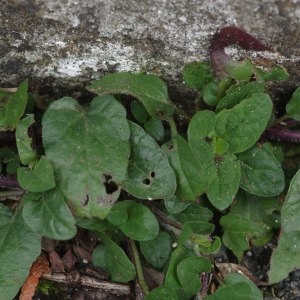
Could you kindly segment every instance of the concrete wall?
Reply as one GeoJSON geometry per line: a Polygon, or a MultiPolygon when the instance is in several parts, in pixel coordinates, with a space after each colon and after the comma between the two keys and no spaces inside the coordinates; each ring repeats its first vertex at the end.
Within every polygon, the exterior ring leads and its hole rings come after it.
{"type": "MultiPolygon", "coordinates": [[[[253,54],[254,59],[282,63],[287,67],[292,75],[290,85],[300,85],[300,0],[157,0],[14,0],[2,0],[0,10],[0,86],[15,86],[24,78],[30,78],[31,86],[37,89],[43,85],[58,90],[63,87],[80,87],[108,72],[119,71],[145,71],[159,75],[174,85],[180,82],[180,73],[185,63],[196,60],[206,60],[211,38],[219,29],[227,25],[234,25],[242,28],[265,42],[274,52],[253,54]]],[[[232,48],[231,53],[239,55],[237,48],[232,48]]]]}

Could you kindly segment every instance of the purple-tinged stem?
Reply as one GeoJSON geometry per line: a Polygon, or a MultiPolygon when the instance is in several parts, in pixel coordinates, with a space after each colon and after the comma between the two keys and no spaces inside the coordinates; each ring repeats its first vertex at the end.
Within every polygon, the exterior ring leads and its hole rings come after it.
{"type": "Polygon", "coordinates": [[[20,187],[17,180],[15,176],[9,175],[0,175],[0,187],[7,188],[20,187]]]}
{"type": "Polygon", "coordinates": [[[207,296],[208,288],[208,274],[204,272],[202,272],[201,275],[201,289],[200,294],[202,298],[205,298],[207,296]]]}
{"type": "Polygon", "coordinates": [[[300,144],[300,131],[292,130],[279,130],[275,128],[270,128],[265,131],[263,135],[265,138],[279,141],[279,142],[283,141],[285,142],[289,142],[293,143],[300,144]]]}

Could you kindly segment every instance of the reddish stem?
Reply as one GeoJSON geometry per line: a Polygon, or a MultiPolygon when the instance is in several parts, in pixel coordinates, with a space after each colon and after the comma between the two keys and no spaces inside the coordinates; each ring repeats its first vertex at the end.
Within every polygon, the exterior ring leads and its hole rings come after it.
{"type": "Polygon", "coordinates": [[[223,28],[220,32],[216,34],[211,43],[210,58],[217,77],[220,79],[226,77],[225,69],[228,64],[232,62],[225,52],[225,47],[230,45],[235,44],[241,47],[246,50],[264,51],[268,49],[264,44],[257,39],[251,35],[238,28],[231,26],[223,28]]]}

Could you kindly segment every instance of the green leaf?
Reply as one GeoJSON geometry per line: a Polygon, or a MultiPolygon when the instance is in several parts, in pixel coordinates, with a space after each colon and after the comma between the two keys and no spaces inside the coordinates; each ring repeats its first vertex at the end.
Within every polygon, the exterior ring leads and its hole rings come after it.
{"type": "Polygon", "coordinates": [[[289,101],[286,106],[286,111],[289,117],[294,119],[298,121],[300,121],[300,87],[298,87],[294,92],[291,99],[289,101]]]}
{"type": "Polygon", "coordinates": [[[241,162],[242,172],[242,177],[240,187],[250,193],[253,194],[264,197],[269,197],[279,195],[283,191],[285,183],[284,173],[278,161],[271,151],[269,151],[262,147],[254,147],[244,152],[239,154],[238,157],[241,162]]]}
{"type": "MultiPolygon", "coordinates": [[[[238,215],[231,214],[222,217],[220,223],[223,228],[224,232],[222,239],[225,246],[234,252],[238,259],[241,260],[244,251],[250,248],[249,241],[256,236],[260,237],[270,232],[270,228],[266,225],[262,226],[258,223],[254,223],[251,219],[238,215]]],[[[268,240],[269,240],[271,236],[268,236],[268,240]]]]}
{"type": "Polygon", "coordinates": [[[0,131],[11,130],[15,129],[21,117],[24,113],[26,107],[28,96],[27,92],[28,86],[28,80],[24,80],[19,86],[17,91],[15,92],[0,91],[0,131]]]}
{"type": "Polygon", "coordinates": [[[127,204],[127,211],[128,217],[125,223],[120,224],[119,227],[124,234],[129,237],[135,240],[140,241],[145,241],[154,239],[157,235],[159,231],[159,225],[157,220],[155,216],[150,209],[143,205],[134,201],[128,200],[115,204],[116,205],[122,205],[121,203],[127,204]]]}
{"type": "Polygon", "coordinates": [[[92,254],[92,261],[94,266],[103,270],[106,271],[105,259],[105,255],[106,247],[104,244],[99,244],[94,250],[92,254]]]}
{"type": "Polygon", "coordinates": [[[217,174],[213,179],[207,191],[207,195],[209,200],[214,206],[220,210],[227,208],[232,202],[238,190],[240,184],[241,176],[241,168],[239,160],[238,161],[234,155],[226,155],[222,156],[215,156],[215,166],[217,174]]]}
{"type": "Polygon", "coordinates": [[[182,288],[179,280],[177,274],[177,267],[180,262],[185,259],[194,255],[191,251],[186,248],[179,245],[172,253],[168,268],[166,272],[165,283],[166,286],[172,289],[177,290],[182,288]]]}
{"type": "Polygon", "coordinates": [[[130,126],[131,134],[130,139],[131,151],[127,175],[121,187],[131,194],[138,198],[151,200],[168,198],[174,195],[176,188],[176,179],[175,174],[171,166],[165,153],[150,136],[146,134],[144,130],[137,124],[130,122],[130,126]]]}
{"type": "Polygon", "coordinates": [[[179,299],[175,291],[172,289],[168,287],[164,286],[160,286],[160,287],[154,289],[143,299],[146,300],[179,300],[179,299]]]}
{"type": "MultiPolygon", "coordinates": [[[[188,136],[190,145],[194,146],[195,150],[197,149],[197,143],[200,138],[204,138],[209,136],[212,131],[213,131],[215,123],[215,113],[209,110],[201,110],[203,111],[198,111],[192,118],[190,121],[188,129],[188,136]]],[[[201,154],[201,150],[197,150],[200,152],[201,154]]]]}
{"type": "Polygon", "coordinates": [[[245,276],[237,273],[230,273],[225,279],[224,284],[219,287],[212,295],[208,295],[204,300],[222,300],[226,299],[235,300],[263,300],[263,296],[257,286],[245,276]]]}
{"type": "Polygon", "coordinates": [[[207,208],[204,207],[197,204],[192,204],[182,211],[178,213],[175,213],[171,215],[175,220],[183,224],[187,222],[197,221],[204,222],[206,223],[212,219],[213,215],[211,211],[207,208]]]}
{"type": "Polygon", "coordinates": [[[236,201],[232,204],[230,213],[221,218],[220,222],[224,232],[222,239],[226,247],[232,250],[239,260],[241,260],[244,251],[250,248],[250,244],[253,245],[261,246],[269,242],[272,237],[272,232],[273,228],[278,228],[279,223],[278,216],[275,212],[280,209],[278,201],[276,198],[262,198],[252,195],[240,190],[236,197],[236,201]]]}
{"type": "Polygon", "coordinates": [[[185,259],[180,262],[177,266],[177,275],[180,283],[183,289],[188,295],[192,296],[196,294],[201,288],[201,282],[199,278],[203,272],[211,272],[211,264],[209,260],[202,257],[193,256],[185,259]]]}
{"type": "Polygon", "coordinates": [[[23,219],[21,210],[18,210],[8,223],[0,225],[0,260],[1,264],[0,273],[1,299],[13,299],[28,276],[29,270],[32,264],[36,259],[40,253],[41,249],[41,236],[35,233],[26,223],[23,219]]]}
{"type": "Polygon", "coordinates": [[[112,224],[116,226],[118,226],[125,223],[128,219],[128,212],[129,208],[133,205],[132,202],[133,201],[123,201],[115,203],[115,204],[110,211],[106,219],[112,224]]]}
{"type": "Polygon", "coordinates": [[[26,190],[35,193],[37,193],[49,190],[55,187],[55,183],[54,172],[52,165],[46,156],[42,156],[31,171],[31,169],[24,167],[18,168],[17,175],[18,181],[21,187],[26,190]]]}
{"type": "MultiPolygon", "coordinates": [[[[0,148],[0,161],[4,164],[5,164],[7,174],[11,175],[16,174],[18,167],[19,169],[20,164],[19,155],[12,150],[7,147],[2,147],[4,148],[0,148]]],[[[0,163],[0,172],[2,167],[0,163]]]]}
{"type": "MultiPolygon", "coordinates": [[[[99,233],[101,239],[105,246],[104,254],[105,268],[110,275],[112,281],[117,282],[125,283],[130,281],[134,279],[136,275],[135,268],[127,256],[124,252],[121,247],[120,247],[103,233],[99,233]]],[[[95,261],[96,264],[103,263],[95,261]]]]}
{"type": "Polygon", "coordinates": [[[134,74],[125,72],[109,74],[96,81],[92,82],[86,89],[99,95],[110,94],[123,94],[130,95],[141,101],[151,116],[155,118],[165,119],[172,115],[174,111],[173,105],[169,102],[167,88],[164,82],[156,76],[144,74],[134,74]]]}
{"type": "Polygon", "coordinates": [[[6,224],[10,222],[13,215],[11,211],[8,207],[1,203],[0,204],[0,226],[6,225],[6,224]]]}
{"type": "Polygon", "coordinates": [[[66,97],[52,103],[44,114],[42,123],[43,127],[43,141],[46,154],[54,166],[58,184],[76,213],[81,216],[105,218],[120,193],[120,183],[125,179],[128,163],[128,159],[130,150],[129,143],[130,130],[126,117],[126,112],[123,106],[111,96],[95,97],[87,110],[80,106],[74,99],[66,97]]]}
{"type": "Polygon", "coordinates": [[[42,194],[36,194],[28,193],[24,195],[23,200],[25,203],[23,209],[23,217],[25,221],[32,229],[34,231],[40,235],[45,236],[51,239],[66,240],[73,238],[75,236],[76,232],[75,220],[66,203],[62,192],[57,189],[53,189],[42,194]]]}
{"type": "Polygon", "coordinates": [[[255,144],[265,129],[272,112],[273,105],[269,95],[262,93],[256,93],[249,98],[244,100],[231,109],[227,110],[222,110],[216,117],[215,130],[217,135],[229,143],[230,147],[228,151],[233,153],[237,153],[245,151],[255,144]]]}
{"type": "Polygon", "coordinates": [[[165,134],[164,129],[164,127],[162,121],[157,119],[151,118],[143,124],[146,132],[157,141],[161,143],[164,139],[165,134]]]}
{"type": "Polygon", "coordinates": [[[216,111],[219,112],[224,109],[230,109],[241,102],[241,101],[250,97],[254,94],[257,93],[263,92],[265,91],[265,87],[262,83],[255,81],[251,81],[253,82],[246,83],[242,83],[234,85],[228,90],[226,91],[226,95],[220,99],[217,106],[216,111]]]}
{"type": "Polygon", "coordinates": [[[176,196],[174,196],[172,197],[164,200],[164,204],[169,213],[178,213],[182,211],[187,208],[190,204],[186,202],[184,202],[176,196]]]}
{"type": "Polygon", "coordinates": [[[218,84],[213,81],[203,87],[202,92],[202,98],[203,100],[207,105],[214,106],[217,104],[218,100],[217,94],[218,84]]]}
{"type": "Polygon", "coordinates": [[[141,241],[140,244],[140,248],[142,253],[148,262],[152,265],[157,268],[162,268],[169,258],[169,257],[171,250],[171,239],[168,233],[166,232],[159,232],[157,236],[154,239],[146,241],[141,241]]]}
{"type": "Polygon", "coordinates": [[[249,60],[245,60],[240,62],[232,61],[226,66],[225,71],[229,76],[230,77],[235,79],[239,81],[249,81],[254,71],[254,67],[251,61],[249,60]]]}
{"type": "Polygon", "coordinates": [[[204,86],[210,82],[214,79],[213,70],[210,64],[206,62],[193,62],[186,65],[185,66],[183,72],[183,79],[186,84],[191,87],[200,91],[204,88],[204,86]]]}
{"type": "Polygon", "coordinates": [[[77,217],[76,220],[76,225],[82,228],[84,228],[93,231],[101,232],[107,230],[112,225],[105,219],[106,220],[101,220],[97,218],[90,219],[86,218],[81,218],[77,217]]]}
{"type": "Polygon", "coordinates": [[[272,284],[280,281],[287,277],[289,273],[295,269],[300,267],[300,228],[299,220],[300,210],[300,204],[299,200],[300,190],[300,169],[295,175],[291,181],[289,189],[282,207],[281,218],[281,234],[280,234],[277,248],[274,250],[271,258],[269,276],[269,282],[272,284]]]}
{"type": "Polygon", "coordinates": [[[289,75],[284,67],[280,66],[276,66],[269,71],[265,72],[265,74],[263,74],[263,79],[268,81],[271,80],[282,81],[286,80],[289,76],[289,75]]]}
{"type": "Polygon", "coordinates": [[[135,119],[140,123],[145,123],[150,117],[150,116],[142,103],[138,101],[134,100],[132,101],[131,102],[131,112],[135,119]]]}
{"type": "Polygon", "coordinates": [[[176,195],[185,201],[194,201],[202,193],[206,190],[207,186],[207,181],[208,177],[206,173],[206,169],[202,168],[200,164],[194,155],[186,140],[180,136],[177,135],[173,137],[172,141],[164,145],[163,147],[169,158],[170,163],[174,170],[176,175],[177,182],[177,186],[176,195]]]}
{"type": "Polygon", "coordinates": [[[22,119],[17,126],[16,131],[16,142],[20,159],[22,163],[22,164],[27,165],[32,162],[36,159],[36,153],[32,148],[32,140],[28,135],[28,129],[34,122],[34,116],[32,115],[28,115],[28,116],[22,119]]]}

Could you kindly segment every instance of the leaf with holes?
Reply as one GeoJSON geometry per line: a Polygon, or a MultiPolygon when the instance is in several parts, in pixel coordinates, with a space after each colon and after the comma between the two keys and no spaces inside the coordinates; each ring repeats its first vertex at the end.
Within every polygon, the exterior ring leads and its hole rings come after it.
{"type": "Polygon", "coordinates": [[[71,239],[76,233],[75,220],[66,203],[62,192],[57,189],[53,189],[42,194],[30,193],[25,194],[23,198],[24,204],[23,213],[23,217],[26,223],[37,233],[43,236],[45,236],[51,239],[64,240],[71,239]]]}
{"type": "Polygon", "coordinates": [[[52,103],[44,114],[42,122],[43,128],[43,142],[46,154],[53,164],[59,185],[75,212],[80,216],[105,218],[120,193],[120,185],[126,175],[130,151],[129,140],[130,132],[124,107],[112,96],[95,97],[87,110],[78,104],[74,99],[66,97],[52,103]]]}
{"type": "Polygon", "coordinates": [[[34,122],[34,116],[32,115],[28,115],[27,117],[23,118],[17,126],[16,131],[16,142],[20,159],[22,163],[22,164],[27,165],[36,159],[36,153],[32,148],[32,140],[28,135],[28,129],[34,122]]]}
{"type": "Polygon", "coordinates": [[[159,78],[153,75],[141,74],[135,74],[126,72],[109,74],[96,81],[92,82],[86,89],[99,95],[110,94],[121,94],[130,95],[141,101],[151,116],[155,118],[166,119],[173,114],[174,108],[170,101],[168,99],[168,92],[165,83],[159,78]]]}
{"type": "Polygon", "coordinates": [[[46,156],[42,156],[33,168],[33,170],[26,167],[22,167],[18,168],[17,175],[18,181],[21,187],[26,190],[35,193],[43,192],[44,191],[49,190],[55,187],[55,183],[54,172],[52,165],[48,158],[46,156]]]}
{"type": "Polygon", "coordinates": [[[16,92],[13,92],[0,90],[0,131],[15,129],[20,119],[24,113],[26,107],[28,96],[27,92],[28,86],[28,80],[24,80],[19,86],[16,92]]]}
{"type": "MultiPolygon", "coordinates": [[[[27,225],[22,216],[22,211],[18,210],[14,216],[9,221],[4,224],[2,223],[0,227],[0,260],[1,264],[0,273],[1,299],[14,299],[24,281],[28,275],[31,264],[35,261],[41,250],[41,236],[37,234],[27,225]]],[[[0,219],[2,219],[2,215],[0,215],[0,219]]]]}
{"type": "Polygon", "coordinates": [[[130,122],[130,126],[131,134],[130,139],[131,151],[127,175],[122,184],[122,188],[131,194],[138,198],[151,200],[156,199],[162,199],[171,197],[175,193],[176,187],[176,180],[174,172],[170,165],[167,157],[163,150],[159,147],[152,137],[151,137],[137,124],[130,122]]]}

